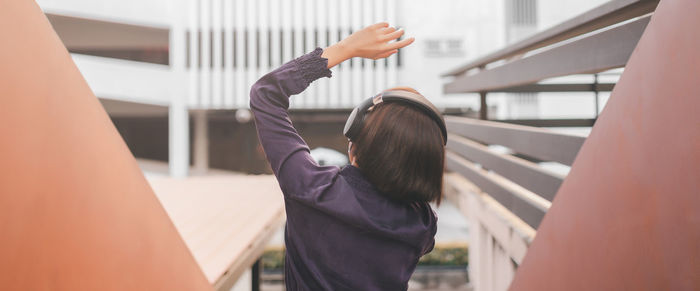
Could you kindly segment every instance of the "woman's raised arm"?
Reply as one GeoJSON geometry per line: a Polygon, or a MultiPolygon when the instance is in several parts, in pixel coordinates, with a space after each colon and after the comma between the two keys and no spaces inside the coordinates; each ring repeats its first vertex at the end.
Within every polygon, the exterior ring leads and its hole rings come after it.
{"type": "Polygon", "coordinates": [[[273,171],[277,177],[284,194],[300,198],[304,195],[308,198],[323,192],[338,171],[338,167],[323,167],[316,164],[309,154],[309,148],[293,126],[288,114],[289,98],[304,91],[312,82],[319,78],[331,76],[330,68],[352,57],[360,57],[377,59],[390,56],[400,48],[408,45],[413,42],[412,38],[396,42],[391,42],[403,35],[403,31],[389,27],[387,23],[378,23],[358,31],[338,43],[323,50],[319,48],[285,64],[262,77],[252,87],[250,93],[250,108],[254,115],[258,136],[273,171]]]}

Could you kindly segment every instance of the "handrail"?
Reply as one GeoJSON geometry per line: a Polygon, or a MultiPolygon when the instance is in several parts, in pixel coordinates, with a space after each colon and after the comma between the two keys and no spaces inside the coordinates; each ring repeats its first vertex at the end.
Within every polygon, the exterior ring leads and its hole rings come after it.
{"type": "Polygon", "coordinates": [[[626,20],[653,12],[658,4],[659,0],[616,0],[599,6],[560,24],[494,52],[479,58],[446,73],[442,75],[443,77],[460,75],[472,69],[482,67],[489,63],[502,59],[506,59],[519,54],[549,45],[611,25],[626,20]]]}
{"type": "Polygon", "coordinates": [[[448,149],[474,162],[479,164],[484,168],[495,172],[531,191],[551,202],[564,179],[564,175],[551,172],[532,162],[506,154],[497,153],[491,150],[486,146],[481,144],[459,136],[453,135],[448,142],[448,149]]]}
{"type": "Polygon", "coordinates": [[[492,172],[487,171],[479,167],[455,153],[448,150],[446,153],[446,164],[447,168],[460,174],[476,185],[482,190],[487,193],[507,209],[517,216],[530,226],[536,229],[552,203],[521,187],[509,180],[492,172]]]}
{"type": "Polygon", "coordinates": [[[459,76],[443,86],[446,93],[459,93],[491,91],[516,86],[520,86],[540,81],[547,78],[557,77],[578,74],[594,73],[625,66],[650,19],[649,15],[609,29],[595,33],[569,43],[546,50],[530,56],[472,74],[459,76]]]}
{"type": "Polygon", "coordinates": [[[567,165],[571,165],[584,141],[585,137],[554,132],[549,130],[525,126],[480,120],[462,117],[446,116],[445,119],[448,130],[452,135],[460,135],[470,139],[488,144],[495,144],[507,147],[518,153],[522,154],[546,161],[555,161],[567,165]]]}

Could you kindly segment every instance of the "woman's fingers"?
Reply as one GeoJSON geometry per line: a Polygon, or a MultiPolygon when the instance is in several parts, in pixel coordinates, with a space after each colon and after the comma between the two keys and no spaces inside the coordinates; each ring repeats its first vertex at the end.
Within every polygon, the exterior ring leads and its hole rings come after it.
{"type": "Polygon", "coordinates": [[[393,32],[397,30],[395,27],[386,27],[378,30],[378,31],[380,35],[385,35],[393,32]]]}
{"type": "Polygon", "coordinates": [[[383,40],[384,39],[388,41],[392,40],[397,39],[403,35],[405,31],[402,29],[392,32],[387,34],[383,36],[383,40]]]}
{"type": "Polygon", "coordinates": [[[387,44],[388,45],[384,48],[390,50],[399,49],[409,45],[416,39],[412,37],[403,40],[394,42],[387,44]]]}

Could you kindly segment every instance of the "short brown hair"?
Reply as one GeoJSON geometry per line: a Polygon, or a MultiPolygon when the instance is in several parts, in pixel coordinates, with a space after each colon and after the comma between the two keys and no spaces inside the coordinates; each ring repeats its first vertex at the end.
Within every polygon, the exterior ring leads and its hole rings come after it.
{"type": "MultiPolygon", "coordinates": [[[[442,195],[445,149],[441,131],[437,123],[429,116],[413,105],[399,102],[386,102],[375,105],[374,109],[368,113],[363,127],[353,142],[353,153],[356,158],[357,165],[369,181],[381,192],[393,200],[407,202],[423,201],[440,203],[442,195]]],[[[404,90],[418,93],[410,88],[394,88],[393,90],[404,90]]]]}

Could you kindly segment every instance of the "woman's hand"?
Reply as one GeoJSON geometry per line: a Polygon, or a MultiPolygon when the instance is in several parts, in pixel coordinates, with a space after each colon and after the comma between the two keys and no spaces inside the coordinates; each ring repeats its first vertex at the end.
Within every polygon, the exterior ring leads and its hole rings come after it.
{"type": "Polygon", "coordinates": [[[374,24],[355,32],[339,42],[325,49],[321,57],[328,58],[328,69],[344,61],[353,57],[361,57],[375,60],[388,57],[397,52],[401,48],[407,46],[413,42],[415,38],[410,38],[399,41],[390,42],[399,38],[404,34],[404,30],[397,30],[385,22],[374,24]]]}

